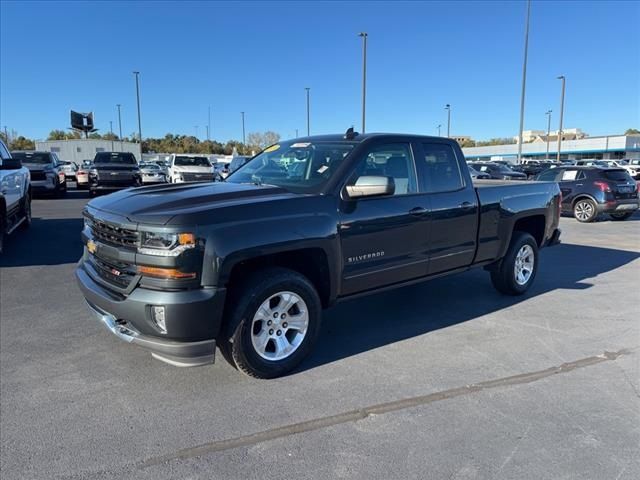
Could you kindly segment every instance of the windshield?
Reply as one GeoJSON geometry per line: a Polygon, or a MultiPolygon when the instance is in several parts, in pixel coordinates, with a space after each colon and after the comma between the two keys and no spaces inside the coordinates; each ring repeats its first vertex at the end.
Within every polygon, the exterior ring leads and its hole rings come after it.
{"type": "Polygon", "coordinates": [[[276,185],[294,192],[301,193],[315,191],[326,184],[338,167],[353,148],[354,144],[344,143],[282,142],[266,149],[228,177],[227,181],[233,183],[248,183],[276,185]]]}
{"type": "Polygon", "coordinates": [[[150,170],[159,170],[159,168],[157,165],[153,164],[144,164],[140,165],[140,168],[150,170]]]}
{"type": "Polygon", "coordinates": [[[135,158],[133,154],[129,153],[120,153],[100,152],[96,154],[93,162],[95,165],[100,164],[117,164],[136,165],[137,163],[135,158]]]}
{"type": "Polygon", "coordinates": [[[31,164],[47,164],[52,163],[52,159],[48,153],[43,153],[21,152],[12,152],[12,157],[15,159],[19,159],[21,162],[31,164]]]}
{"type": "Polygon", "coordinates": [[[211,166],[207,158],[205,157],[197,157],[179,156],[175,157],[174,165],[179,166],[188,166],[207,167],[211,166]]]}

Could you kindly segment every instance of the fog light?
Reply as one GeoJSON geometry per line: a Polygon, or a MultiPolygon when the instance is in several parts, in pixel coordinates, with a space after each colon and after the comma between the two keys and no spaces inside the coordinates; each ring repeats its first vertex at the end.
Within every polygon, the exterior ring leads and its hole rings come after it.
{"type": "Polygon", "coordinates": [[[165,320],[165,306],[151,306],[151,316],[153,321],[158,328],[162,333],[167,333],[166,325],[165,320]]]}

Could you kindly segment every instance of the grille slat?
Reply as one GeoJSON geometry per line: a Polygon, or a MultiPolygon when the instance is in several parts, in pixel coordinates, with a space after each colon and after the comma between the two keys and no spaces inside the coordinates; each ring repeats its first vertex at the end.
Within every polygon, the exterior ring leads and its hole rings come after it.
{"type": "Polygon", "coordinates": [[[113,262],[107,262],[97,256],[93,255],[90,260],[93,267],[100,277],[106,281],[122,289],[127,289],[135,277],[135,271],[132,270],[132,265],[113,262]]]}
{"type": "Polygon", "coordinates": [[[98,220],[94,219],[91,224],[91,230],[94,237],[99,240],[112,245],[125,247],[131,249],[135,249],[138,244],[138,232],[134,230],[126,229],[114,226],[98,220]]]}
{"type": "Polygon", "coordinates": [[[36,181],[46,180],[46,174],[42,171],[32,171],[30,172],[31,180],[36,181]]]}
{"type": "Polygon", "coordinates": [[[214,176],[213,173],[198,173],[184,172],[180,174],[185,182],[210,182],[214,180],[214,176]]]}

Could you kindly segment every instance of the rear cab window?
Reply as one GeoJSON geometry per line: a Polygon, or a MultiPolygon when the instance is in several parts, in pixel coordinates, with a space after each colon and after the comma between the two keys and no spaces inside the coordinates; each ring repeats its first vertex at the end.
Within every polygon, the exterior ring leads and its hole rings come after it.
{"type": "Polygon", "coordinates": [[[424,156],[419,166],[420,170],[424,176],[427,192],[432,193],[447,192],[459,190],[464,187],[464,182],[454,150],[450,145],[438,143],[422,143],[422,148],[424,156]]]}

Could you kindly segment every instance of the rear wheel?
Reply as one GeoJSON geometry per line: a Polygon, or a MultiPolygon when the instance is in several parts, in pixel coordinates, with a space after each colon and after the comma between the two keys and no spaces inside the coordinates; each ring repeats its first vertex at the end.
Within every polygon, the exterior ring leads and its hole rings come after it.
{"type": "Polygon", "coordinates": [[[611,219],[615,221],[621,221],[625,220],[629,218],[633,215],[633,211],[629,212],[619,213],[614,213],[610,214],[611,219]]]}
{"type": "Polygon", "coordinates": [[[538,246],[534,238],[528,233],[515,231],[513,234],[511,242],[506,254],[497,267],[491,271],[491,279],[495,288],[502,293],[509,295],[520,295],[526,292],[533,282],[537,273],[538,263],[538,246]]]}
{"type": "Polygon", "coordinates": [[[31,197],[30,193],[27,193],[24,198],[22,208],[22,215],[25,220],[21,223],[21,228],[27,229],[31,226],[32,220],[31,201],[31,197]]]}
{"type": "Polygon", "coordinates": [[[597,216],[597,205],[593,200],[589,199],[580,199],[575,203],[573,211],[574,212],[574,216],[579,222],[584,223],[588,223],[593,221],[597,216]]]}
{"type": "Polygon", "coordinates": [[[235,306],[225,330],[220,346],[225,358],[246,374],[259,378],[273,378],[281,376],[291,371],[310,353],[319,332],[321,319],[321,302],[316,290],[308,279],[296,272],[282,268],[269,268],[256,273],[250,278],[243,290],[235,294],[230,304],[235,306]]]}
{"type": "Polygon", "coordinates": [[[5,238],[5,234],[7,222],[6,221],[4,209],[0,210],[0,254],[2,254],[4,246],[5,238]]]}

